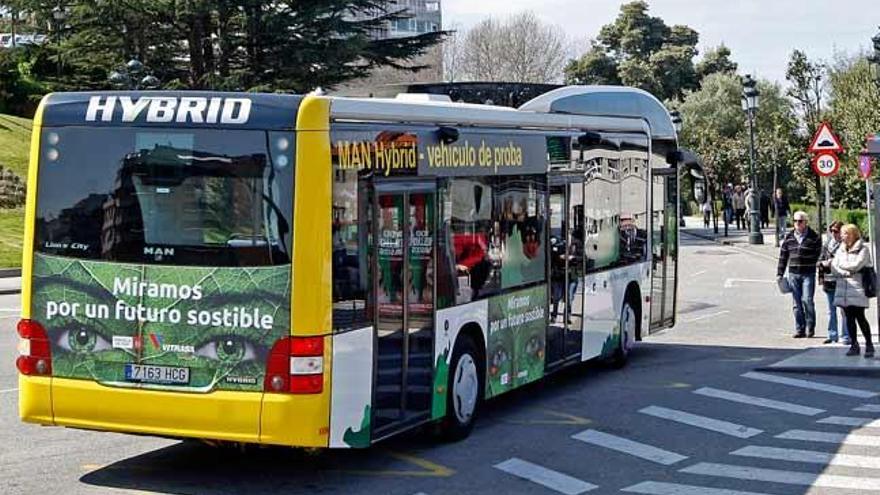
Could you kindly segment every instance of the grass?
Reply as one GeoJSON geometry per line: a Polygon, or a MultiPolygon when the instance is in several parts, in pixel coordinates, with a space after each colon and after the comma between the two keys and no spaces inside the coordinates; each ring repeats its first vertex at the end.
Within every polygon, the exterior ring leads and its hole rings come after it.
{"type": "MultiPolygon", "coordinates": [[[[0,165],[18,175],[22,180],[26,182],[32,124],[29,119],[0,114],[0,165]]],[[[24,208],[16,209],[0,209],[0,268],[13,267],[19,267],[21,263],[23,231],[24,208]]]]}
{"type": "Polygon", "coordinates": [[[0,114],[0,165],[11,170],[26,182],[32,123],[29,119],[0,114]]]}
{"type": "Polygon", "coordinates": [[[0,268],[19,267],[21,264],[23,231],[24,209],[19,207],[18,209],[0,209],[0,268]]]}

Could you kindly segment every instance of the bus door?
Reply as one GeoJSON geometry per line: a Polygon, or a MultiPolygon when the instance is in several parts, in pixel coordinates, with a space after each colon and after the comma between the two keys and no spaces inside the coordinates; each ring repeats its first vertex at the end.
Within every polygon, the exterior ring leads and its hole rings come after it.
{"type": "Polygon", "coordinates": [[[675,312],[678,236],[678,182],[676,169],[653,170],[652,211],[652,284],[650,329],[654,331],[674,326],[675,312]]]}
{"type": "Polygon", "coordinates": [[[373,288],[377,307],[376,346],[377,351],[374,382],[373,437],[379,438],[408,425],[426,419],[430,414],[433,378],[435,237],[436,187],[434,182],[395,182],[375,183],[374,225],[375,273],[373,288]]]}
{"type": "Polygon", "coordinates": [[[549,321],[547,341],[548,367],[573,358],[580,359],[582,348],[584,297],[584,203],[583,198],[584,178],[582,172],[576,174],[552,175],[550,179],[548,264],[551,281],[549,295],[549,321]]]}

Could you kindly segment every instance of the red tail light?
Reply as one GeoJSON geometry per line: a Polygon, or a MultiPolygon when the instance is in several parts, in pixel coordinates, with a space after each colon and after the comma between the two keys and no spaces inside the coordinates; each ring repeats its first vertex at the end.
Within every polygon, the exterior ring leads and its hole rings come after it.
{"type": "Polygon", "coordinates": [[[264,382],[264,392],[303,394],[314,394],[323,392],[323,367],[324,337],[287,337],[275,343],[268,357],[264,382]]]}
{"type": "Polygon", "coordinates": [[[51,351],[48,337],[44,328],[35,320],[23,319],[18,322],[17,331],[20,337],[19,350],[19,356],[16,360],[16,366],[20,373],[26,375],[52,375],[51,360],[51,351]]]}

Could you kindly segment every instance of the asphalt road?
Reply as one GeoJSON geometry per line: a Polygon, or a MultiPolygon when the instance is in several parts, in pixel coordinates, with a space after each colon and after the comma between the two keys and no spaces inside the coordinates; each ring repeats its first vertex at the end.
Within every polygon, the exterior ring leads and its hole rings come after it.
{"type": "MultiPolygon", "coordinates": [[[[880,426],[868,422],[880,416],[880,389],[875,378],[770,374],[803,382],[771,383],[767,374],[743,375],[821,342],[825,333],[809,341],[791,339],[792,323],[788,300],[775,294],[773,259],[683,236],[679,322],[676,328],[643,341],[622,371],[595,365],[581,366],[488,403],[472,436],[460,443],[440,444],[421,431],[402,436],[365,451],[307,451],[281,448],[217,449],[199,443],[24,425],[17,420],[14,323],[18,304],[17,296],[0,296],[0,360],[6,363],[0,370],[0,494],[62,493],[66,495],[102,493],[338,493],[413,494],[512,493],[635,493],[699,495],[880,493],[880,426]]],[[[824,300],[816,300],[820,313],[824,315],[824,300]]]]}

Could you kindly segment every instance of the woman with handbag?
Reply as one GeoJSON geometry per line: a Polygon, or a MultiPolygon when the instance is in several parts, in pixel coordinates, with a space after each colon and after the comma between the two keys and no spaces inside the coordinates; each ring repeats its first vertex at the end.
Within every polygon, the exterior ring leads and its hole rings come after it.
{"type": "Polygon", "coordinates": [[[836,280],[835,303],[838,307],[842,307],[847,321],[847,328],[850,339],[850,348],[845,355],[852,356],[859,355],[860,351],[856,330],[856,323],[860,327],[866,342],[865,347],[865,357],[873,357],[874,353],[870,326],[865,316],[865,310],[869,304],[869,298],[872,281],[865,285],[865,272],[869,272],[868,278],[873,277],[872,263],[870,249],[860,238],[860,232],[857,226],[852,224],[848,224],[841,227],[842,244],[836,253],[831,264],[831,268],[836,280]]]}
{"type": "Polygon", "coordinates": [[[841,337],[844,345],[850,345],[850,341],[845,318],[838,318],[838,308],[834,303],[836,288],[836,281],[830,267],[834,257],[842,244],[841,232],[842,222],[834,220],[828,228],[828,235],[823,245],[818,267],[819,283],[827,298],[829,319],[828,328],[828,338],[822,343],[829,344],[838,342],[839,335],[841,337]],[[840,319],[840,325],[837,324],[840,319]]]}

